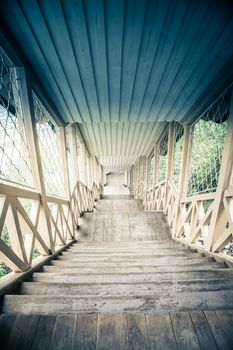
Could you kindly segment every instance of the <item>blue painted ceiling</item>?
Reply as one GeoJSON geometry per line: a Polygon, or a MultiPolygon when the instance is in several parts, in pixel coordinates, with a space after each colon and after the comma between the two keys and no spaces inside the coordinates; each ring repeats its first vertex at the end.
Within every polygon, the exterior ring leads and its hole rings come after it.
{"type": "MultiPolygon", "coordinates": [[[[134,123],[142,124],[145,129],[141,137],[148,140],[149,134],[160,122],[176,120],[182,122],[196,116],[226,83],[233,71],[233,5],[231,1],[219,0],[157,0],[62,0],[6,0],[1,2],[2,17],[64,121],[82,123],[84,137],[96,156],[113,156],[109,149],[120,149],[125,124],[133,134],[134,123]],[[98,148],[96,139],[109,139],[105,129],[110,129],[109,142],[113,142],[111,138],[112,124],[117,129],[114,144],[104,144],[98,148]],[[102,128],[106,133],[101,134],[102,128]],[[110,154],[104,151],[105,147],[110,154]]],[[[143,155],[147,151],[148,147],[144,144],[139,155],[143,155]]],[[[126,154],[126,150],[122,148],[121,156],[126,154]]]]}

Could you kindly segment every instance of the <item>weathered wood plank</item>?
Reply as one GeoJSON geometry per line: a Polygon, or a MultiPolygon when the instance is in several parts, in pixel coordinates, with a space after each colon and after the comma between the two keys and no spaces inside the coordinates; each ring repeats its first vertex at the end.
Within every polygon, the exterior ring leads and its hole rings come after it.
{"type": "Polygon", "coordinates": [[[6,345],[6,349],[14,350],[15,349],[22,349],[24,350],[31,349],[31,346],[33,339],[39,320],[39,316],[35,315],[29,316],[17,315],[11,329],[6,345]]]}
{"type": "Polygon", "coordinates": [[[97,349],[100,350],[126,350],[128,349],[127,330],[127,325],[126,318],[124,314],[99,314],[98,319],[98,334],[97,349]]]}
{"type": "Polygon", "coordinates": [[[53,333],[51,341],[50,350],[64,350],[71,349],[72,347],[73,339],[75,324],[76,316],[74,315],[60,315],[56,317],[53,333]]]}
{"type": "Polygon", "coordinates": [[[41,316],[35,333],[32,345],[31,350],[40,350],[49,349],[53,333],[54,326],[56,318],[55,316],[41,316]]]}
{"type": "Polygon", "coordinates": [[[176,313],[170,313],[173,328],[175,337],[176,339],[177,346],[179,350],[187,350],[185,349],[199,350],[201,349],[199,345],[197,337],[194,329],[192,323],[189,313],[178,312],[176,313]]]}
{"type": "Polygon", "coordinates": [[[98,314],[96,313],[94,314],[78,314],[77,316],[73,346],[74,349],[83,350],[94,350],[96,349],[97,337],[97,326],[98,314]]]}
{"type": "Polygon", "coordinates": [[[221,326],[221,324],[215,312],[216,311],[205,311],[205,314],[207,319],[213,335],[216,343],[219,349],[224,350],[229,350],[232,348],[230,347],[229,346],[226,337],[226,335],[223,330],[221,326]]]}
{"type": "Polygon", "coordinates": [[[14,315],[1,315],[0,318],[0,342],[2,349],[6,349],[6,344],[7,344],[11,329],[12,329],[15,319],[16,316],[14,315]]]}
{"type": "Polygon", "coordinates": [[[150,349],[151,347],[149,343],[148,331],[147,330],[146,319],[145,314],[135,314],[137,315],[131,314],[127,314],[126,317],[127,318],[128,334],[129,349],[139,350],[150,349]]]}
{"type": "Polygon", "coordinates": [[[202,350],[217,350],[218,348],[216,344],[212,333],[207,320],[204,313],[202,312],[191,312],[190,314],[194,327],[198,341],[202,350]]]}
{"type": "Polygon", "coordinates": [[[170,317],[169,314],[146,314],[146,319],[148,331],[148,336],[150,340],[151,345],[154,345],[151,348],[164,350],[162,349],[176,350],[177,348],[170,317]]]}
{"type": "Polygon", "coordinates": [[[217,311],[216,313],[222,327],[226,336],[226,338],[231,349],[232,347],[233,349],[233,310],[227,310],[223,311],[217,311]]]}

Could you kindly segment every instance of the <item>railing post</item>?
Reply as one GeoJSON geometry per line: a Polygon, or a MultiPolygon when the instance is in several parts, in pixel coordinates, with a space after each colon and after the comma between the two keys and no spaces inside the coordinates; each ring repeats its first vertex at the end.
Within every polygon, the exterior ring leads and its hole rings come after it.
{"type": "Polygon", "coordinates": [[[174,156],[175,136],[175,127],[173,122],[169,124],[168,134],[167,157],[166,176],[165,181],[166,179],[165,186],[165,193],[164,204],[163,211],[165,215],[167,211],[167,203],[169,199],[169,181],[171,181],[173,173],[174,156]]]}
{"type": "Polygon", "coordinates": [[[180,201],[182,197],[183,197],[187,190],[187,186],[188,170],[190,162],[191,142],[192,129],[190,125],[186,125],[184,128],[184,135],[182,151],[182,157],[180,170],[179,181],[177,196],[174,211],[175,209],[175,216],[174,223],[172,229],[172,236],[175,237],[176,235],[177,226],[180,218],[181,213],[180,212],[180,201]]]}
{"type": "Polygon", "coordinates": [[[232,92],[230,107],[229,115],[227,132],[226,134],[221,165],[216,193],[210,224],[209,234],[204,243],[206,251],[211,251],[213,245],[225,230],[224,209],[223,200],[224,192],[228,187],[230,183],[232,173],[233,161],[233,94],[232,92]]]}

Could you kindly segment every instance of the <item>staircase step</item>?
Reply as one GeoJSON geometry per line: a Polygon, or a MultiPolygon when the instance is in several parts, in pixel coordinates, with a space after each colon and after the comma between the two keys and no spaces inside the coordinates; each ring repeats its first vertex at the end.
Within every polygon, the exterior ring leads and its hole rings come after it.
{"type": "Polygon", "coordinates": [[[143,312],[148,313],[153,312],[199,310],[212,310],[233,309],[233,291],[221,290],[221,291],[168,293],[166,294],[156,294],[152,296],[141,297],[137,296],[119,296],[118,298],[109,296],[94,297],[86,296],[81,297],[75,296],[25,295],[6,295],[1,310],[2,313],[39,314],[57,314],[61,313],[94,312],[106,313],[119,312],[125,312],[138,313],[143,312]]]}
{"type": "Polygon", "coordinates": [[[107,200],[132,200],[133,198],[133,196],[131,195],[103,195],[102,198],[104,201],[107,200]]]}
{"type": "Polygon", "coordinates": [[[204,257],[194,254],[190,254],[190,256],[184,255],[178,255],[166,256],[162,255],[140,256],[139,257],[135,256],[122,256],[124,255],[118,256],[95,256],[91,255],[87,256],[83,255],[65,256],[59,256],[59,261],[65,262],[65,261],[74,263],[83,262],[83,263],[87,262],[91,262],[95,263],[100,262],[116,262],[114,263],[123,262],[137,262],[138,265],[142,265],[147,262],[150,262],[151,265],[158,263],[171,265],[176,262],[181,261],[183,262],[197,260],[200,262],[207,262],[208,258],[204,257]]]}
{"type": "MultiPolygon", "coordinates": [[[[130,259],[141,258],[146,258],[151,259],[149,258],[174,257],[186,257],[188,253],[181,251],[176,251],[178,252],[170,251],[159,251],[155,252],[151,251],[145,251],[123,252],[86,252],[82,251],[84,252],[65,252],[59,255],[59,258],[64,259],[72,259],[70,260],[82,258],[81,259],[85,258],[85,260],[89,260],[89,258],[94,259],[107,259],[111,258],[118,259],[124,259],[132,258],[130,259]]],[[[199,254],[194,254],[196,253],[190,255],[190,257],[197,258],[201,257],[201,255],[199,254]]]]}
{"type": "Polygon", "coordinates": [[[96,203],[95,210],[97,213],[100,212],[114,212],[112,213],[119,212],[136,212],[143,211],[143,207],[136,201],[132,199],[128,199],[126,202],[124,199],[106,199],[103,201],[99,201],[96,203]]]}
{"type": "Polygon", "coordinates": [[[182,265],[168,266],[164,265],[160,266],[159,265],[155,266],[131,266],[133,265],[127,266],[94,266],[88,266],[90,267],[83,266],[75,267],[77,266],[70,267],[59,265],[61,266],[55,266],[51,265],[43,267],[43,272],[62,273],[76,273],[81,275],[86,274],[120,274],[127,273],[125,274],[145,273],[149,273],[169,271],[171,272],[186,271],[208,270],[209,269],[223,268],[224,266],[218,263],[205,263],[207,264],[200,263],[189,265],[182,265]]]}
{"type": "Polygon", "coordinates": [[[113,274],[105,275],[81,275],[70,272],[69,275],[66,273],[62,273],[58,274],[54,273],[43,273],[38,272],[33,274],[32,281],[38,282],[59,283],[101,283],[130,283],[155,282],[159,283],[163,281],[172,281],[193,280],[198,281],[196,280],[214,279],[233,278],[233,270],[227,269],[216,269],[214,270],[185,271],[183,272],[165,272],[161,273],[159,272],[144,274],[119,274],[111,275],[113,274]]]}
{"type": "Polygon", "coordinates": [[[168,255],[184,254],[191,253],[191,251],[185,248],[180,247],[174,250],[174,247],[173,249],[165,248],[156,249],[152,248],[148,248],[136,249],[138,248],[130,249],[119,249],[121,250],[111,248],[102,250],[103,249],[91,249],[87,248],[83,249],[78,249],[78,247],[75,249],[67,249],[69,250],[63,252],[62,255],[68,255],[73,256],[71,255],[85,254],[90,255],[88,254],[97,255],[136,255],[152,255],[150,254],[159,255],[165,255],[170,254],[168,255]]]}
{"type": "Polygon", "coordinates": [[[166,294],[169,293],[192,291],[208,291],[229,290],[233,290],[233,280],[229,279],[213,279],[215,280],[185,281],[164,281],[159,284],[155,283],[136,283],[114,284],[85,284],[73,283],[67,284],[59,283],[33,282],[23,282],[20,288],[20,294],[24,294],[37,295],[39,290],[40,295],[47,295],[47,294],[56,296],[67,295],[72,296],[87,295],[103,296],[112,295],[116,296],[127,295],[143,296],[144,295],[154,295],[154,293],[166,294]]]}
{"type": "Polygon", "coordinates": [[[92,258],[86,259],[81,257],[73,259],[63,259],[59,257],[59,259],[50,261],[50,265],[57,266],[75,267],[84,266],[86,267],[101,266],[109,267],[114,266],[122,267],[127,266],[168,266],[175,266],[180,265],[185,266],[194,264],[207,263],[209,258],[192,258],[185,256],[177,256],[175,257],[159,257],[152,259],[153,258],[148,259],[147,257],[138,259],[136,258],[132,259],[128,258],[119,259],[119,258],[115,259],[110,257],[105,259],[106,258],[98,259],[90,259],[92,258]]]}
{"type": "Polygon", "coordinates": [[[114,241],[114,243],[110,242],[78,242],[70,246],[68,249],[103,249],[104,246],[106,249],[142,249],[175,249],[177,248],[189,250],[189,248],[176,243],[172,244],[172,240],[162,240],[161,243],[158,241],[146,241],[146,244],[142,241],[114,241]]]}

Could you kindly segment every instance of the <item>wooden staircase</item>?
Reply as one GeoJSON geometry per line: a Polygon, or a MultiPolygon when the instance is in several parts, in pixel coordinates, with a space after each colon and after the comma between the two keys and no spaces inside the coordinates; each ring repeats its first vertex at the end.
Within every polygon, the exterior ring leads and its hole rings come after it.
{"type": "MultiPolygon", "coordinates": [[[[62,335],[69,324],[67,338],[72,337],[72,342],[76,341],[80,349],[155,349],[159,348],[204,349],[233,348],[233,311],[233,278],[233,269],[208,257],[171,240],[169,234],[169,230],[162,213],[143,212],[141,204],[127,196],[106,197],[98,202],[94,213],[86,213],[82,218],[78,241],[42,270],[33,274],[30,279],[19,285],[16,293],[5,295],[2,305],[0,321],[12,317],[17,321],[17,317],[31,317],[36,323],[31,344],[36,347],[37,332],[43,328],[47,338],[46,327],[39,324],[46,319],[53,324],[50,339],[50,348],[56,348],[54,344],[59,344],[58,326],[62,335]]],[[[4,343],[13,348],[11,339],[6,338],[4,343]]],[[[58,348],[70,349],[62,345],[58,348]]]]}

